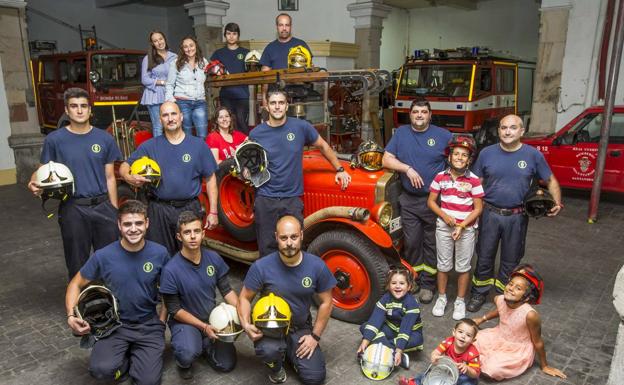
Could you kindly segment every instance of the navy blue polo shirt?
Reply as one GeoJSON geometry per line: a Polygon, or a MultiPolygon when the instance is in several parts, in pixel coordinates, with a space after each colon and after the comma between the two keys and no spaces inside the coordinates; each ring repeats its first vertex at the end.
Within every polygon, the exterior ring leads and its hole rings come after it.
{"type": "Polygon", "coordinates": [[[446,166],[446,158],[445,151],[449,142],[453,135],[446,129],[430,124],[426,130],[421,132],[415,130],[409,125],[404,125],[397,128],[385,150],[393,155],[400,161],[412,167],[422,177],[424,184],[422,188],[416,188],[412,186],[409,179],[405,173],[399,173],[403,189],[410,193],[420,195],[427,195],[429,192],[429,187],[436,174],[444,170],[446,166]]]}
{"type": "Polygon", "coordinates": [[[259,65],[271,67],[271,69],[283,69],[288,68],[288,53],[291,48],[301,45],[308,49],[312,56],[312,52],[307,44],[303,40],[293,37],[287,42],[283,43],[276,39],[267,45],[262,53],[259,65]]]}
{"type": "Polygon", "coordinates": [[[494,144],[482,149],[472,169],[475,174],[483,179],[483,185],[485,193],[484,200],[490,204],[500,208],[514,208],[522,205],[525,197],[529,190],[533,177],[547,181],[553,174],[543,155],[533,147],[524,144],[517,150],[513,152],[504,151],[499,144],[494,144]]]}
{"type": "Polygon", "coordinates": [[[112,136],[106,132],[94,127],[86,134],[74,134],[64,127],[56,130],[47,135],[44,142],[40,160],[41,165],[52,161],[63,164],[69,168],[74,178],[74,197],[94,197],[108,193],[104,166],[122,158],[120,151],[112,136]]]}
{"type": "MultiPolygon", "coordinates": [[[[240,46],[234,50],[230,50],[226,46],[215,51],[209,60],[218,60],[223,63],[230,74],[246,72],[245,64],[244,60],[249,50],[240,46]]],[[[237,86],[220,87],[220,98],[225,99],[248,99],[249,95],[249,89],[247,85],[237,86]]]]}
{"type": "Polygon", "coordinates": [[[291,320],[292,324],[298,327],[305,326],[306,322],[310,316],[310,307],[312,303],[314,294],[324,292],[335,287],[336,281],[326,264],[317,256],[304,252],[302,261],[298,266],[290,267],[281,262],[278,252],[273,252],[253,263],[244,280],[244,287],[267,296],[271,292],[283,298],[289,304],[292,316],[291,320]]]}
{"type": "Polygon", "coordinates": [[[159,186],[154,191],[156,197],[163,200],[185,200],[197,197],[201,191],[202,178],[209,177],[214,173],[217,167],[214,157],[204,141],[197,137],[187,134],[182,142],[176,145],[170,143],[164,135],[153,138],[141,144],[137,150],[131,154],[127,161],[130,164],[144,155],[158,162],[161,172],[161,178],[159,186]]]}
{"type": "Polygon", "coordinates": [[[130,252],[123,248],[120,241],[116,241],[101,249],[95,251],[80,270],[81,275],[90,281],[101,280],[104,284],[114,295],[118,300],[120,320],[131,323],[142,322],[156,315],[156,307],[158,300],[158,291],[157,287],[160,274],[169,257],[167,249],[157,243],[146,240],[143,249],[137,252],[130,252]]]}
{"type": "Polygon", "coordinates": [[[179,253],[178,251],[167,264],[163,270],[160,281],[160,294],[179,295],[181,307],[197,318],[203,321],[208,321],[210,313],[215,306],[215,302],[217,281],[228,273],[229,268],[218,254],[213,251],[202,249],[202,256],[199,265],[195,265],[179,253]]]}
{"type": "Polygon", "coordinates": [[[257,194],[262,196],[278,198],[294,197],[303,195],[303,176],[302,161],[304,146],[313,144],[318,139],[319,135],[315,128],[306,121],[289,117],[283,126],[271,127],[265,122],[255,127],[250,133],[249,137],[260,144],[267,151],[268,169],[270,173],[270,180],[257,189],[257,194]]]}

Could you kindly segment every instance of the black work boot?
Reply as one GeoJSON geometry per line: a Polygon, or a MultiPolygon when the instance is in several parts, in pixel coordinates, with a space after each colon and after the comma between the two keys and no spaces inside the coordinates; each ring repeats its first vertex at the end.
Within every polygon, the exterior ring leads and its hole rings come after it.
{"type": "Polygon", "coordinates": [[[481,294],[473,294],[466,307],[466,309],[470,312],[478,312],[486,301],[486,296],[481,294]]]}

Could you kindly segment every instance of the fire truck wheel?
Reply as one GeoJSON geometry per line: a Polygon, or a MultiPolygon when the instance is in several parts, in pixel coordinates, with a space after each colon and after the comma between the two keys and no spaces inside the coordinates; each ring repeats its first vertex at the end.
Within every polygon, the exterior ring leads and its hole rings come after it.
{"type": "Polygon", "coordinates": [[[243,242],[250,242],[256,240],[256,233],[253,213],[255,189],[251,186],[246,184],[238,178],[231,175],[230,170],[235,163],[233,159],[228,159],[220,163],[216,173],[219,198],[218,201],[218,211],[219,223],[236,239],[243,242]]]}
{"type": "Polygon", "coordinates": [[[352,323],[361,323],[367,320],[374,308],[376,302],[383,294],[385,276],[388,270],[388,263],[379,249],[370,241],[360,234],[347,230],[333,230],[321,234],[310,243],[307,251],[319,256],[323,259],[338,282],[332,293],[334,306],[332,313],[333,318],[352,323]]]}
{"type": "Polygon", "coordinates": [[[68,117],[64,112],[61,117],[59,119],[57,124],[57,128],[61,128],[66,126],[69,125],[70,122],[68,117]]]}

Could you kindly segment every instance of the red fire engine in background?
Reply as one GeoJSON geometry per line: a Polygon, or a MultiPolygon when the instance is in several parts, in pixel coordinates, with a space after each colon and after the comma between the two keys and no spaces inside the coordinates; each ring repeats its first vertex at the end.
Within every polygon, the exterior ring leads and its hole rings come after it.
{"type": "Polygon", "coordinates": [[[505,58],[501,55],[495,55],[485,48],[474,47],[448,50],[435,50],[431,56],[427,50],[416,50],[413,56],[408,58],[400,70],[396,86],[393,112],[394,126],[409,124],[409,108],[411,101],[417,98],[423,98],[431,103],[433,124],[446,128],[453,132],[472,133],[480,145],[490,142],[495,139],[497,123],[502,116],[513,113],[521,115],[527,123],[531,103],[534,63],[513,59],[505,58]]]}

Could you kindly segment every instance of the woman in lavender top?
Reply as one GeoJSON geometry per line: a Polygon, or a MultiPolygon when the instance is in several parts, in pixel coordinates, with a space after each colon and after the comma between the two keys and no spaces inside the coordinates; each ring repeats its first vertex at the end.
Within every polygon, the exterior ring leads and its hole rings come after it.
{"type": "Polygon", "coordinates": [[[178,56],[174,53],[169,51],[165,36],[162,32],[155,30],[150,33],[148,38],[150,45],[148,53],[142,61],[142,68],[141,77],[144,90],[141,100],[141,104],[147,106],[152,124],[153,136],[157,136],[162,135],[163,130],[159,112],[160,106],[165,100],[165,87],[170,65],[178,56]]]}
{"type": "Polygon", "coordinates": [[[177,60],[171,64],[167,79],[165,99],[168,101],[175,101],[178,105],[183,115],[183,128],[185,132],[190,135],[194,125],[197,136],[204,140],[207,135],[208,115],[204,84],[206,77],[204,69],[208,62],[203,56],[202,52],[194,37],[188,36],[182,40],[177,60]]]}

